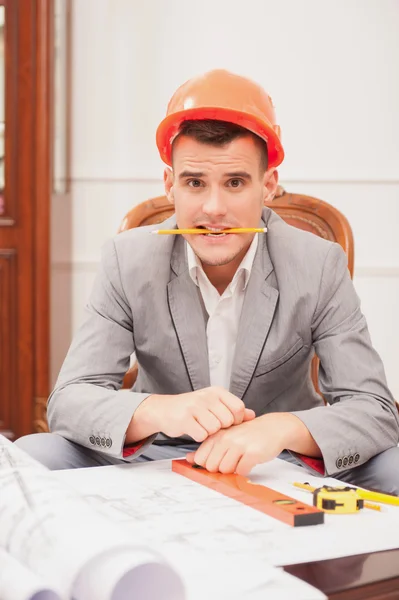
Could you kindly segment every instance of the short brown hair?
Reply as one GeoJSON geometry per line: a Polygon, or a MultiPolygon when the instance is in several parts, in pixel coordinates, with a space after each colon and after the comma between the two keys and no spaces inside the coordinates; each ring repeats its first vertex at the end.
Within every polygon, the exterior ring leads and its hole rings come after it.
{"type": "Polygon", "coordinates": [[[205,119],[203,120],[186,120],[181,124],[178,136],[174,139],[174,143],[180,135],[182,135],[193,138],[200,143],[216,146],[224,146],[236,139],[243,137],[251,136],[254,140],[260,151],[260,164],[262,171],[266,171],[268,167],[268,155],[266,142],[258,136],[241,126],[233,123],[217,120],[205,119]]]}

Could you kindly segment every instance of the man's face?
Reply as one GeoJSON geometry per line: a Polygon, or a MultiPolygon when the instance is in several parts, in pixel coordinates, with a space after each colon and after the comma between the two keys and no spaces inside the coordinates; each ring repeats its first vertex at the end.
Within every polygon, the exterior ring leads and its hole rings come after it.
{"type": "MultiPolygon", "coordinates": [[[[251,136],[239,138],[222,147],[200,143],[190,137],[180,136],[173,145],[173,172],[168,169],[165,173],[165,187],[168,198],[174,203],[178,228],[211,228],[219,230],[230,228],[258,228],[265,199],[272,195],[277,184],[277,173],[270,171],[263,172],[260,165],[260,150],[251,136]]],[[[215,266],[226,265],[235,259],[243,258],[255,234],[218,234],[213,235],[196,234],[184,236],[204,265],[215,266]]]]}

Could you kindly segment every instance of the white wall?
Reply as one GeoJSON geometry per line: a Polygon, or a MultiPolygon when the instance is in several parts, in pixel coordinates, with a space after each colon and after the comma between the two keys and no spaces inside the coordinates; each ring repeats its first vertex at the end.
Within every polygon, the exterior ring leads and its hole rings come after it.
{"type": "Polygon", "coordinates": [[[155,130],[176,87],[190,77],[213,68],[226,68],[258,80],[272,95],[283,134],[286,159],[279,172],[286,189],[319,197],[337,206],[351,221],[356,241],[355,284],[360,295],[375,346],[384,358],[389,384],[399,399],[399,301],[399,242],[396,234],[399,224],[399,82],[399,4],[398,0],[336,0],[332,2],[316,0],[205,0],[195,3],[184,0],[74,0],[73,17],[72,114],[72,199],[55,198],[53,216],[53,310],[52,371],[55,377],[72,335],[82,319],[82,310],[93,280],[102,243],[115,232],[125,212],[138,202],[162,193],[162,166],[155,145],[155,130]]]}

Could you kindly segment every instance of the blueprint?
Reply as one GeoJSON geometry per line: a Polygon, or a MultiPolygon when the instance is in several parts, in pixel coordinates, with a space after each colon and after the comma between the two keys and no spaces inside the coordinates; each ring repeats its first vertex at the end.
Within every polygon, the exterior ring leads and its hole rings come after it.
{"type": "MultiPolygon", "coordinates": [[[[57,476],[70,483],[92,503],[97,506],[112,519],[121,523],[135,534],[162,548],[168,555],[173,553],[187,555],[193,550],[217,556],[225,555],[240,562],[248,556],[256,571],[259,564],[276,566],[334,558],[399,547],[399,508],[384,505],[381,512],[365,509],[354,515],[325,515],[325,524],[308,527],[292,527],[171,471],[171,462],[161,461],[58,472],[57,476]]],[[[301,467],[277,459],[253,469],[250,478],[253,482],[263,484],[312,505],[312,495],[293,486],[294,481],[308,482],[316,487],[322,484],[343,485],[333,478],[322,479],[307,474],[301,467]]]]}
{"type": "Polygon", "coordinates": [[[7,552],[0,547],[0,596],[1,600],[60,600],[60,596],[53,590],[51,584],[28,569],[7,552]]]}
{"type": "Polygon", "coordinates": [[[188,600],[244,600],[256,600],[270,596],[272,590],[274,600],[293,598],[297,600],[322,600],[326,597],[318,590],[270,565],[265,547],[265,535],[269,540],[275,537],[276,528],[283,531],[286,526],[213,491],[172,472],[170,461],[159,461],[151,463],[115,466],[56,472],[55,476],[74,486],[94,507],[112,520],[121,524],[129,532],[136,543],[144,543],[162,554],[179,574],[185,587],[188,600]]]}
{"type": "Polygon", "coordinates": [[[155,464],[138,471],[143,477],[132,477],[133,471],[118,469],[105,471],[92,469],[70,472],[51,472],[25,454],[5,438],[0,435],[0,600],[130,600],[135,597],[144,600],[261,600],[272,591],[274,600],[283,600],[294,597],[298,600],[323,600],[325,596],[316,589],[264,561],[262,556],[254,557],[247,537],[240,527],[231,530],[230,518],[224,518],[220,497],[209,496],[206,489],[193,488],[189,481],[184,479],[171,480],[170,464],[155,464]],[[210,520],[206,518],[210,503],[218,513],[218,530],[213,530],[210,520]],[[224,541],[229,534],[233,546],[223,549],[224,541]],[[210,544],[207,536],[215,537],[215,545],[210,544]],[[182,484],[180,494],[175,484],[182,484]]]}
{"type": "Polygon", "coordinates": [[[30,458],[5,438],[0,435],[0,600],[128,600],[134,593],[144,600],[143,587],[151,599],[161,595],[169,600],[184,600],[185,596],[183,585],[179,577],[162,556],[142,544],[137,544],[124,528],[97,511],[71,487],[58,479],[48,470],[30,458]]]}
{"type": "MultiPolygon", "coordinates": [[[[278,598],[277,589],[283,594],[286,585],[292,587],[285,597],[310,600],[325,597],[313,588],[299,589],[302,582],[289,580],[282,571],[275,571],[271,567],[359,554],[399,547],[399,508],[384,506],[381,512],[365,510],[353,515],[325,515],[325,523],[317,526],[293,528],[204,486],[198,484],[172,471],[170,460],[148,463],[130,464],[59,472],[55,475],[74,486],[90,503],[113,521],[121,523],[135,541],[147,544],[163,554],[182,577],[190,600],[209,597],[209,581],[219,581],[219,587],[214,590],[216,598],[261,598],[264,591],[273,589],[273,598],[278,598]]],[[[250,479],[311,504],[312,495],[291,485],[295,481],[307,481],[316,487],[322,484],[339,485],[339,481],[330,478],[322,479],[309,475],[301,468],[277,459],[253,469],[250,479]]]]}

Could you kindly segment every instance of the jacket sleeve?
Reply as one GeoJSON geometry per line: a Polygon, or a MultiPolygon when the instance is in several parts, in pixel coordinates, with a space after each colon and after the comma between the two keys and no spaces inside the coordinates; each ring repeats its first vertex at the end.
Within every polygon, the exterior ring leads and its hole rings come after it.
{"type": "Polygon", "coordinates": [[[387,387],[382,361],[372,346],[365,318],[360,309],[360,304],[348,271],[346,255],[338,244],[332,244],[326,257],[320,284],[319,296],[312,323],[312,337],[315,350],[320,360],[319,381],[320,389],[329,406],[293,412],[305,424],[321,450],[326,474],[336,473],[361,465],[377,454],[399,443],[399,424],[398,411],[393,398],[387,387]]]}
{"type": "MultiPolygon", "coordinates": [[[[100,266],[86,310],[86,319],[76,334],[67,355],[59,375],[55,388],[49,398],[47,411],[50,430],[70,440],[88,448],[122,459],[127,428],[136,409],[149,394],[120,390],[124,376],[129,366],[130,357],[134,350],[134,328],[131,308],[127,300],[122,286],[114,240],[110,240],[103,248],[100,266]]],[[[134,460],[156,437],[152,436],[133,454],[126,456],[125,460],[134,460]]]]}

